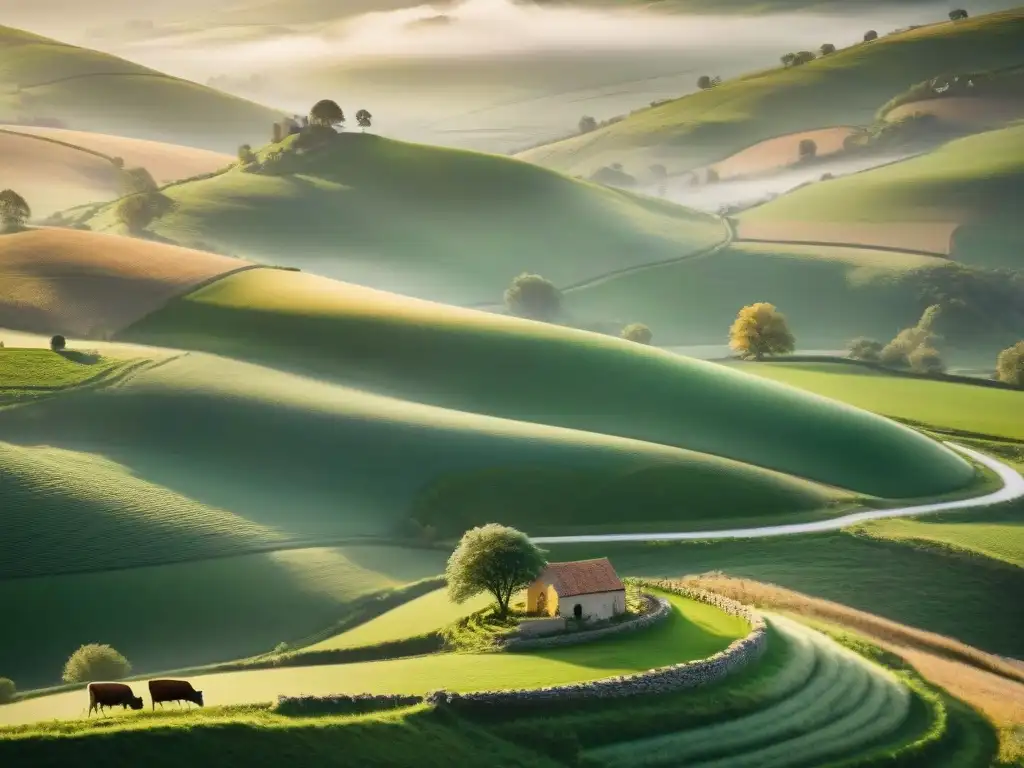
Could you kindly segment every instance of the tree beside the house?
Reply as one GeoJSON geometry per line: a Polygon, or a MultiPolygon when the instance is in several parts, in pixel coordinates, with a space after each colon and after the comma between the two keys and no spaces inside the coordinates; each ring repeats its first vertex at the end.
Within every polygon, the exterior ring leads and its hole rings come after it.
{"type": "Polygon", "coordinates": [[[492,523],[471,529],[464,534],[458,546],[448,560],[446,574],[449,597],[454,603],[462,603],[481,593],[488,593],[494,597],[500,617],[507,616],[512,596],[532,583],[542,572],[547,564],[544,553],[530,541],[526,534],[513,528],[492,523]]]}

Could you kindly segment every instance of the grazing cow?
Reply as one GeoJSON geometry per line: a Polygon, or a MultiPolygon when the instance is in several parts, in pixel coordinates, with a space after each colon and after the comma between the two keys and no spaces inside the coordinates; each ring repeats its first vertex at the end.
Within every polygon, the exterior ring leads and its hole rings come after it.
{"type": "Polygon", "coordinates": [[[202,691],[196,691],[190,683],[186,681],[166,680],[151,680],[148,685],[152,702],[152,708],[155,709],[155,704],[173,701],[179,702],[184,701],[192,703],[202,707],[204,704],[202,691]]]}
{"type": "Polygon", "coordinates": [[[134,710],[139,710],[143,708],[143,701],[141,697],[136,697],[128,685],[120,683],[90,683],[88,689],[90,702],[89,715],[95,710],[101,713],[104,708],[121,705],[124,710],[129,707],[134,710]]]}

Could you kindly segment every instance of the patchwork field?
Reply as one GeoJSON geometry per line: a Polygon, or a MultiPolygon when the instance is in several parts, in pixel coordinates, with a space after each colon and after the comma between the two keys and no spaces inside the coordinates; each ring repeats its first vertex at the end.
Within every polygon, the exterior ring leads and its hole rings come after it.
{"type": "Polygon", "coordinates": [[[825,157],[842,150],[844,139],[855,132],[853,128],[843,127],[803,131],[765,140],[738,152],[723,160],[710,165],[722,180],[771,172],[785,168],[798,162],[800,158],[799,148],[802,141],[807,140],[813,141],[816,147],[816,157],[825,157]]]}
{"type": "Polygon", "coordinates": [[[739,236],[746,238],[786,237],[793,240],[809,236],[821,240],[862,242],[896,248],[930,249],[946,239],[952,225],[959,224],[952,234],[950,257],[967,264],[994,267],[1020,267],[1021,230],[1014,201],[1019,197],[1024,181],[1024,126],[1014,126],[953,141],[925,155],[823,183],[813,184],[740,214],[739,236]],[[870,241],[860,233],[879,228],[879,235],[870,241]],[[883,234],[890,227],[892,234],[883,234]]]}
{"type": "Polygon", "coordinates": [[[994,129],[1021,119],[1024,115],[1024,100],[960,97],[923,100],[900,105],[885,113],[885,119],[890,122],[914,115],[924,114],[933,115],[945,123],[975,130],[994,129]]]}
{"type": "Polygon", "coordinates": [[[5,286],[0,301],[0,327],[47,334],[58,333],[71,337],[102,338],[129,325],[179,294],[218,276],[247,267],[247,262],[158,243],[65,229],[38,229],[0,236],[0,281],[5,286]]]}
{"type": "Polygon", "coordinates": [[[56,211],[100,200],[109,200],[121,195],[122,181],[120,172],[105,158],[73,148],[0,129],[0,156],[4,157],[3,178],[4,187],[17,190],[31,206],[34,218],[44,217],[56,211]]]}
{"type": "Polygon", "coordinates": [[[268,108],[89,49],[77,47],[9,27],[0,28],[0,123],[19,123],[42,119],[59,120],[78,130],[115,133],[123,135],[232,151],[240,143],[257,140],[269,135],[270,125],[280,115],[268,108]]]}
{"type": "Polygon", "coordinates": [[[809,129],[871,124],[880,105],[912,84],[944,72],[995,69],[1019,63],[1018,43],[1024,24],[1024,11],[1017,9],[974,17],[963,22],[933,24],[897,34],[886,35],[873,42],[856,44],[804,65],[769,70],[727,80],[720,85],[639,112],[622,121],[590,133],[523,152],[521,158],[568,173],[585,175],[616,161],[628,168],[645,168],[654,162],[665,164],[671,174],[714,163],[760,141],[809,129]]]}
{"type": "Polygon", "coordinates": [[[614,332],[631,322],[643,322],[653,330],[655,345],[668,346],[723,343],[739,308],[760,301],[771,301],[785,314],[801,348],[843,347],[851,337],[874,334],[885,339],[896,328],[911,326],[918,320],[917,299],[910,286],[895,288],[889,284],[893,277],[945,263],[942,259],[914,254],[834,246],[737,242],[713,253],[608,278],[565,293],[563,303],[573,322],[588,327],[602,327],[614,332]]]}
{"type": "MultiPolygon", "coordinates": [[[[150,227],[157,234],[184,245],[207,242],[221,249],[266,263],[286,265],[374,287],[452,303],[498,301],[514,277],[524,271],[539,272],[560,287],[598,274],[709,249],[726,238],[725,228],[715,218],[660,201],[581,182],[508,158],[399,142],[368,134],[346,133],[299,155],[298,135],[259,151],[264,161],[271,150],[285,153],[276,171],[247,172],[237,168],[213,178],[176,185],[165,192],[179,207],[150,227]]],[[[94,230],[120,232],[121,227],[108,207],[85,220],[94,230]]]]}
{"type": "MultiPolygon", "coordinates": [[[[477,654],[448,653],[374,662],[223,673],[190,677],[209,703],[226,704],[256,703],[273,700],[279,695],[323,695],[364,692],[421,694],[434,690],[468,691],[501,688],[532,688],[627,674],[713,655],[750,630],[745,621],[728,615],[711,606],[676,596],[668,596],[674,610],[669,619],[643,632],[625,633],[603,641],[547,650],[541,653],[477,654]]],[[[0,709],[0,724],[26,723],[48,718],[75,718],[81,715],[83,692],[79,690],[21,701],[0,709]]]]}

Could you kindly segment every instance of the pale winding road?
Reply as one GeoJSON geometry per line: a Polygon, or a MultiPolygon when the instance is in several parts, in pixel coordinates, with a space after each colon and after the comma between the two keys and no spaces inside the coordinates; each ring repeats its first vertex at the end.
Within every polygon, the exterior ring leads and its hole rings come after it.
{"type": "Polygon", "coordinates": [[[945,445],[965,455],[995,472],[1003,482],[1003,487],[992,493],[976,497],[906,507],[863,511],[825,520],[795,524],[735,529],[683,532],[620,534],[604,534],[565,536],[537,537],[530,539],[537,544],[595,543],[608,542],[640,542],[754,538],[833,531],[858,523],[878,519],[921,515],[945,511],[975,509],[1024,498],[1024,476],[1005,464],[984,454],[947,441],[945,445]]]}

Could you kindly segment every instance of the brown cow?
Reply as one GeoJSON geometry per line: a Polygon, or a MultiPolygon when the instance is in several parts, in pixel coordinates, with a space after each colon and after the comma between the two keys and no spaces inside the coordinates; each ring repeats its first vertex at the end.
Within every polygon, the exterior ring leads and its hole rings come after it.
{"type": "Polygon", "coordinates": [[[143,701],[141,697],[136,697],[128,685],[121,683],[89,683],[88,688],[90,702],[89,717],[95,709],[102,714],[103,708],[121,705],[124,710],[129,707],[134,710],[139,710],[143,708],[143,701]]]}
{"type": "Polygon", "coordinates": [[[184,701],[196,704],[200,707],[204,706],[203,695],[202,691],[196,691],[190,683],[186,681],[163,679],[159,680],[152,680],[148,683],[153,709],[158,701],[161,705],[165,702],[174,701],[180,702],[184,701]]]}

